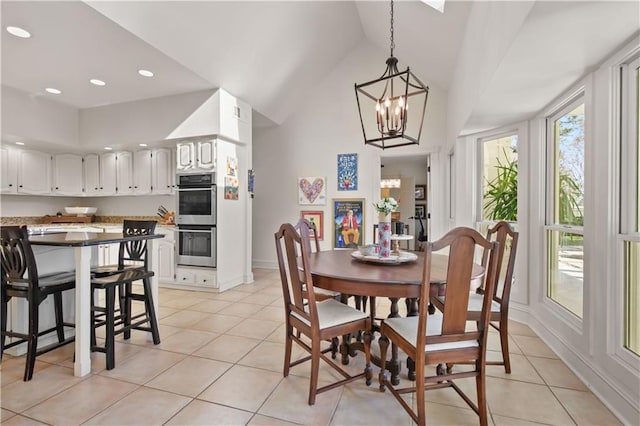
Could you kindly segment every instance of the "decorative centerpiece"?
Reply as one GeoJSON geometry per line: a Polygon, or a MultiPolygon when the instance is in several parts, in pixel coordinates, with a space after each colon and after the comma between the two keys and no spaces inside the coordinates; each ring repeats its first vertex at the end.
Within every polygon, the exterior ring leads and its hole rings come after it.
{"type": "Polygon", "coordinates": [[[378,254],[380,258],[388,258],[390,255],[391,242],[390,238],[392,233],[391,230],[391,213],[396,211],[398,207],[397,201],[391,197],[385,197],[373,205],[378,213],[378,230],[379,252],[378,254]]]}

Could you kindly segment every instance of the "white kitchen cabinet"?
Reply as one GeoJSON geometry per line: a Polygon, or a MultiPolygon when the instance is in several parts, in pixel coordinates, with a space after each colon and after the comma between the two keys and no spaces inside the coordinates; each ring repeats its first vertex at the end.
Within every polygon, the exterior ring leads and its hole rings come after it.
{"type": "Polygon", "coordinates": [[[216,149],[215,140],[205,140],[207,141],[177,143],[176,167],[177,171],[202,170],[214,170],[216,163],[216,149]]]}
{"type": "Polygon", "coordinates": [[[161,149],[156,149],[152,151],[152,164],[151,162],[152,179],[151,183],[152,187],[152,193],[157,194],[171,194],[173,191],[174,174],[172,164],[172,154],[170,149],[163,148],[161,149]]]}
{"type": "Polygon", "coordinates": [[[49,154],[36,151],[22,150],[18,154],[18,193],[42,195],[51,193],[51,155],[49,154]]]}
{"type": "Polygon", "coordinates": [[[100,157],[96,154],[88,154],[84,156],[84,183],[85,195],[101,195],[100,185],[100,157]]]}
{"type": "Polygon", "coordinates": [[[195,149],[195,144],[191,142],[186,142],[184,143],[178,143],[177,146],[176,163],[176,167],[177,171],[185,171],[189,170],[194,169],[196,165],[195,161],[196,153],[195,149]]]}
{"type": "Polygon", "coordinates": [[[76,196],[83,195],[83,159],[81,155],[73,154],[56,154],[54,157],[54,188],[53,192],[58,195],[65,195],[76,196]]]}
{"type": "Polygon", "coordinates": [[[196,271],[195,280],[195,284],[198,286],[213,288],[218,288],[216,280],[216,270],[202,270],[196,271]]]}
{"type": "Polygon", "coordinates": [[[100,183],[100,195],[116,195],[117,189],[117,166],[116,153],[109,152],[111,153],[105,153],[100,155],[100,165],[99,169],[100,183]]]}
{"type": "MultiPolygon", "coordinates": [[[[150,194],[152,191],[152,150],[140,150],[133,153],[133,193],[137,195],[150,194]]],[[[117,162],[120,163],[120,157],[117,162]]]]}
{"type": "Polygon", "coordinates": [[[156,232],[166,236],[162,239],[154,241],[154,244],[158,244],[158,256],[159,260],[156,271],[158,278],[158,280],[162,282],[173,283],[175,279],[175,252],[174,231],[170,230],[166,231],[161,229],[157,229],[156,232]]]}
{"type": "Polygon", "coordinates": [[[118,195],[122,195],[133,194],[134,190],[133,175],[133,156],[131,152],[122,151],[116,154],[116,177],[117,189],[116,191],[118,195]]]}
{"type": "Polygon", "coordinates": [[[197,143],[197,153],[196,164],[198,169],[205,170],[215,170],[216,161],[215,140],[208,140],[206,141],[201,141],[197,143]]]}
{"type": "Polygon", "coordinates": [[[4,194],[13,194],[17,193],[18,186],[17,183],[17,151],[11,148],[4,146],[0,147],[0,192],[4,194]]]}

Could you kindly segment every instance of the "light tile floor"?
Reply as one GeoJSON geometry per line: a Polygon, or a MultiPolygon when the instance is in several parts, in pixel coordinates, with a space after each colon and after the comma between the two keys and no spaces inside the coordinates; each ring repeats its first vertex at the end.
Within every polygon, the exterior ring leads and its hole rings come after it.
{"type": "MultiPolygon", "coordinates": [[[[114,425],[198,425],[275,425],[298,424],[329,425],[411,425],[412,421],[390,394],[378,392],[377,380],[368,388],[361,380],[319,395],[315,406],[307,406],[309,363],[304,363],[293,368],[289,378],[282,378],[284,330],[280,283],[277,270],[256,270],[254,283],[219,294],[160,288],[161,345],[154,346],[147,333],[134,331],[129,342],[118,338],[115,370],[104,371],[104,354],[92,353],[92,373],[84,378],[74,378],[72,369],[73,346],[69,345],[39,357],[32,382],[23,382],[24,357],[6,356],[1,364],[0,422],[4,425],[66,425],[89,424],[114,425]]],[[[542,424],[565,425],[614,425],[620,423],[588,389],[526,325],[512,321],[510,328],[510,348],[513,373],[507,376],[502,366],[488,366],[487,392],[490,422],[495,425],[529,425],[542,424]]],[[[428,424],[458,425],[478,425],[478,417],[451,388],[427,392],[428,424]]],[[[489,359],[500,359],[500,341],[497,333],[492,332],[489,341],[489,359]]],[[[337,378],[333,370],[323,365],[319,380],[326,383],[337,378]]],[[[348,368],[356,372],[364,368],[363,355],[358,355],[348,368]]],[[[475,382],[471,379],[458,382],[475,397],[475,382]]],[[[388,300],[378,299],[378,313],[388,309],[388,300]]],[[[294,358],[304,355],[294,347],[294,358]]]]}

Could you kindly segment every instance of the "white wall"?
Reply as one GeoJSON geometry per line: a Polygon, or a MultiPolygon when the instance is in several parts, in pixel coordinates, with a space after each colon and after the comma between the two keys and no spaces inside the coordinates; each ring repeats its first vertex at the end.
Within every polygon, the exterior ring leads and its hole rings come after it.
{"type": "Polygon", "coordinates": [[[454,142],[470,115],[484,89],[488,86],[496,70],[535,2],[531,1],[502,2],[490,1],[475,1],[466,24],[465,34],[455,69],[448,100],[447,142],[449,147],[453,146],[454,142]]]}
{"type": "MultiPolygon", "coordinates": [[[[376,148],[365,147],[359,119],[353,84],[379,76],[384,70],[386,52],[375,49],[363,41],[324,79],[318,82],[316,89],[309,97],[309,101],[280,126],[266,129],[256,129],[254,133],[254,166],[256,173],[253,225],[254,236],[253,259],[254,266],[276,267],[275,250],[273,235],[283,222],[296,223],[302,210],[322,210],[324,214],[324,239],[321,243],[321,249],[330,249],[332,245],[332,198],[365,198],[365,242],[372,243],[372,225],[375,219],[372,203],[379,198],[380,158],[382,151],[376,148]],[[327,204],[323,206],[303,206],[297,204],[297,178],[303,176],[323,176],[327,178],[327,204]],[[336,173],[338,153],[358,153],[358,171],[359,185],[357,191],[337,191],[336,173]]],[[[446,94],[432,87],[429,97],[421,145],[414,147],[396,148],[408,156],[414,153],[426,155],[445,141],[446,94]]]]}
{"type": "MultiPolygon", "coordinates": [[[[97,207],[98,209],[97,215],[102,216],[155,216],[160,205],[164,206],[168,211],[176,211],[176,199],[175,195],[138,195],[135,196],[88,197],[76,199],[76,202],[83,205],[97,207]]],[[[56,197],[47,197],[51,199],[56,197]]]]}
{"type": "Polygon", "coordinates": [[[31,96],[26,93],[10,87],[2,86],[1,106],[2,140],[6,141],[13,137],[28,141],[43,141],[68,146],[76,146],[79,142],[79,117],[77,109],[37,96],[31,96]]]}
{"type": "Polygon", "coordinates": [[[56,197],[40,196],[18,195],[2,195],[0,199],[0,216],[5,217],[32,216],[37,216],[54,215],[58,212],[64,213],[64,207],[69,207],[78,205],[78,198],[70,197],[56,197]]]}
{"type": "Polygon", "coordinates": [[[219,115],[215,98],[215,91],[210,90],[196,92],[104,106],[80,110],[80,138],[83,145],[90,147],[98,147],[111,146],[115,148],[142,142],[153,142],[168,139],[215,134],[219,131],[219,115]]]}

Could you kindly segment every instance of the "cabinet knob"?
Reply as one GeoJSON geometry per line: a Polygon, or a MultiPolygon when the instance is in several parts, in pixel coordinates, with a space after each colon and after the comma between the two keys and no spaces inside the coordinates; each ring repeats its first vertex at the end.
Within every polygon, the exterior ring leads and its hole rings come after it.
{"type": "Polygon", "coordinates": [[[59,190],[59,187],[54,188],[57,190],[59,190]]]}
{"type": "Polygon", "coordinates": [[[104,187],[100,187],[100,190],[104,189],[102,188],[104,187]]]}
{"type": "Polygon", "coordinates": [[[186,280],[186,277],[183,277],[183,280],[186,280]]]}
{"type": "Polygon", "coordinates": [[[98,190],[98,187],[95,187],[94,190],[98,190]]]}
{"type": "Polygon", "coordinates": [[[202,279],[204,280],[202,281],[206,283],[208,281],[206,279],[202,279]]]}
{"type": "Polygon", "coordinates": [[[130,189],[133,187],[131,186],[127,187],[130,189]]]}
{"type": "Polygon", "coordinates": [[[14,185],[12,184],[7,185],[10,187],[11,187],[14,185]]]}
{"type": "Polygon", "coordinates": [[[23,186],[24,185],[19,185],[19,188],[22,188],[23,186]]]}
{"type": "MultiPolygon", "coordinates": [[[[139,186],[134,186],[135,189],[139,188],[137,187],[139,186]]],[[[129,188],[131,188],[130,186],[129,188]]]]}

